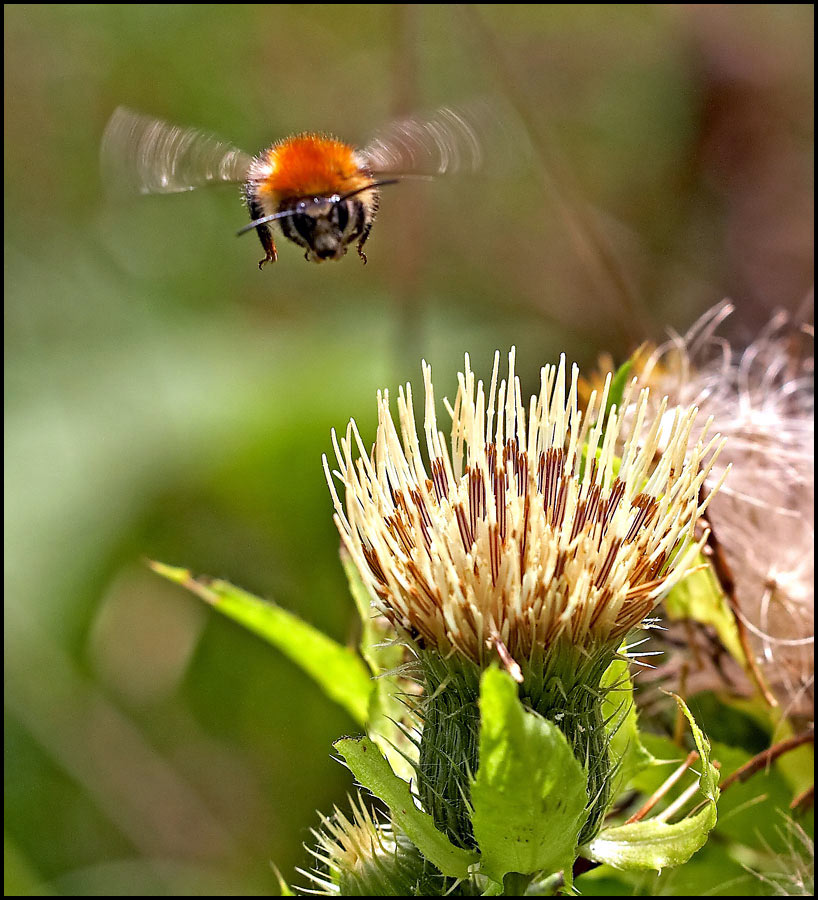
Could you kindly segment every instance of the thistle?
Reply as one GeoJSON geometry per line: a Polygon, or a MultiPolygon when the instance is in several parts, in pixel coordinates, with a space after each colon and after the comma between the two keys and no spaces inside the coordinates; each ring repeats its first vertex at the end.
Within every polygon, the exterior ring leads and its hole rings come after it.
{"type": "Polygon", "coordinates": [[[416,707],[422,723],[416,769],[419,797],[439,828],[461,847],[474,846],[469,797],[470,782],[478,767],[478,692],[481,672],[496,661],[519,683],[520,700],[561,728],[588,777],[587,818],[579,842],[596,834],[609,804],[611,768],[603,725],[601,679],[626,635],[648,617],[664,595],[688,572],[696,556],[695,526],[711,497],[702,491],[721,446],[718,436],[707,440],[707,426],[694,437],[695,407],[669,411],[665,400],[648,416],[649,392],[639,392],[626,434],[620,409],[631,408],[632,383],[618,404],[610,402],[611,377],[581,410],[577,398],[578,368],[567,376],[565,360],[541,370],[540,389],[525,408],[512,349],[506,379],[500,379],[498,352],[487,392],[471,370],[467,355],[454,404],[445,403],[453,424],[448,439],[438,427],[430,366],[423,362],[425,392],[424,453],[416,427],[411,386],[400,389],[397,402],[399,431],[392,417],[388,392],[378,393],[378,431],[371,455],[352,421],[342,439],[332,435],[345,502],[338,496],[326,459],[325,470],[335,506],[335,520],[345,546],[370,593],[376,610],[387,618],[415,658],[424,697],[416,707]]]}
{"type": "Polygon", "coordinates": [[[311,830],[316,846],[307,848],[316,861],[316,867],[310,871],[298,870],[311,882],[311,887],[303,889],[305,893],[345,896],[421,896],[439,894],[440,876],[405,836],[370,811],[359,796],[350,802],[352,817],[347,817],[336,807],[332,817],[321,816],[321,828],[311,830]]]}

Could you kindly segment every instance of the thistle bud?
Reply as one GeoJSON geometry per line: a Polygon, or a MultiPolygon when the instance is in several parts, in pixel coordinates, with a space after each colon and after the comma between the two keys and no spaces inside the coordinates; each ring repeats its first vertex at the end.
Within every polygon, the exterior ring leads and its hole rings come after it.
{"type": "Polygon", "coordinates": [[[317,864],[311,871],[298,870],[312,883],[306,893],[343,896],[425,896],[439,894],[443,882],[439,872],[426,860],[408,839],[388,822],[372,814],[359,796],[350,800],[351,818],[346,817],[336,806],[332,817],[321,816],[321,828],[311,830],[316,844],[308,849],[317,864]]]}

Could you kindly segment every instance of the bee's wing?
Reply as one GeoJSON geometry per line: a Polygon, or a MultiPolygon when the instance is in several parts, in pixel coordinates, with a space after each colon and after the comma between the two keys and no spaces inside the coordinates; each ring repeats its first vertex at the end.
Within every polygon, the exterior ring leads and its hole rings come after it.
{"type": "Polygon", "coordinates": [[[115,110],[105,129],[101,147],[101,161],[103,176],[109,186],[119,190],[130,190],[145,194],[183,192],[214,183],[235,183],[244,181],[253,158],[230,144],[196,129],[176,126],[120,106],[115,110]]]}
{"type": "Polygon", "coordinates": [[[508,151],[513,149],[508,115],[495,102],[478,100],[462,106],[441,108],[427,117],[411,117],[395,121],[374,136],[373,140],[359,152],[362,161],[374,174],[421,175],[433,176],[453,173],[474,174],[501,159],[508,160],[508,151]]]}
{"type": "Polygon", "coordinates": [[[370,143],[359,152],[367,167],[374,173],[436,175],[458,172],[476,172],[482,165],[481,144],[470,118],[457,109],[446,107],[438,110],[428,118],[412,117],[394,121],[376,134],[370,143]]]}

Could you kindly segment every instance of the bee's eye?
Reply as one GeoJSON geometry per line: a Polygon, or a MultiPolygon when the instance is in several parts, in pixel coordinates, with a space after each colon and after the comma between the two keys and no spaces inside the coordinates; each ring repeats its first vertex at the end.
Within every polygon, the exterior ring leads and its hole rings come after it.
{"type": "Polygon", "coordinates": [[[345,231],[349,220],[349,211],[347,201],[339,201],[333,204],[330,213],[330,219],[338,228],[341,232],[345,231]]]}
{"type": "Polygon", "coordinates": [[[315,224],[315,220],[309,215],[300,213],[292,216],[292,223],[298,233],[308,242],[312,240],[315,224]]]}

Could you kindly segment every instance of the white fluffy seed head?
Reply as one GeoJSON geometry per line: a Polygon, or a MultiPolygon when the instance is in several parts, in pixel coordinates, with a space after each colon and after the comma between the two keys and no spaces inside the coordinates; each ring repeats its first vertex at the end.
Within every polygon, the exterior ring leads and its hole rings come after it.
{"type": "Polygon", "coordinates": [[[668,411],[665,402],[649,416],[649,393],[630,384],[621,405],[634,411],[626,434],[619,409],[606,409],[611,380],[580,410],[577,398],[578,369],[567,372],[566,361],[541,369],[540,388],[525,408],[512,348],[506,378],[500,378],[497,352],[488,389],[474,375],[467,355],[453,406],[445,403],[452,422],[448,435],[439,428],[430,366],[423,362],[425,397],[422,436],[418,434],[411,385],[398,391],[396,425],[387,391],[378,394],[379,421],[375,443],[369,453],[353,421],[341,439],[332,436],[339,470],[325,469],[335,505],[337,527],[378,608],[402,634],[445,655],[456,651],[481,666],[499,654],[508,668],[561,640],[584,648],[614,643],[649,614],[666,592],[688,572],[697,554],[693,528],[711,497],[702,489],[722,446],[719,436],[707,439],[708,426],[694,436],[695,406],[668,411]],[[333,473],[343,487],[343,502],[335,486],[333,473]]]}
{"type": "Polygon", "coordinates": [[[696,404],[727,439],[726,448],[709,474],[707,485],[719,478],[726,465],[732,468],[730,478],[708,509],[708,517],[732,572],[739,609],[758,659],[782,703],[791,711],[810,710],[814,691],[814,357],[812,329],[799,327],[782,314],[777,314],[745,349],[734,348],[718,334],[719,327],[734,310],[727,302],[717,305],[698,320],[686,335],[673,337],[647,360],[639,379],[678,404],[696,404]]]}

